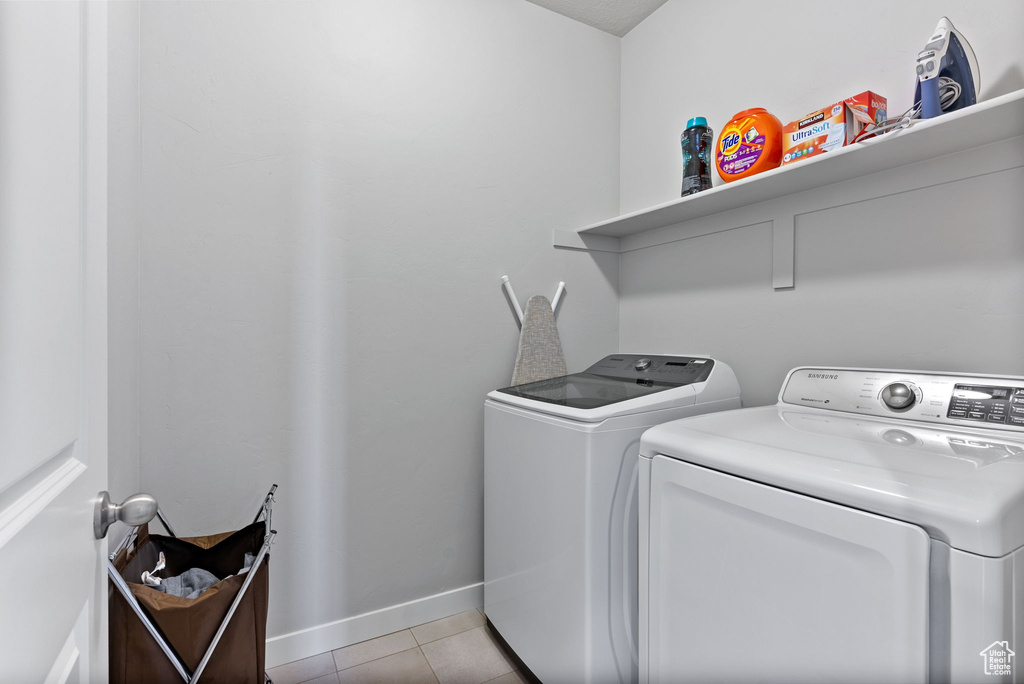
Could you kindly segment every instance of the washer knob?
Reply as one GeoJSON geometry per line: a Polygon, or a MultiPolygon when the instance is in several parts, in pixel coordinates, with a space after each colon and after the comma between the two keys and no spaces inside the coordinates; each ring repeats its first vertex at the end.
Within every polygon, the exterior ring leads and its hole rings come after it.
{"type": "Polygon", "coordinates": [[[651,365],[653,361],[649,358],[645,357],[637,360],[634,364],[634,369],[638,371],[642,371],[648,369],[651,365]]]}
{"type": "Polygon", "coordinates": [[[896,411],[904,411],[910,409],[916,402],[918,398],[917,393],[917,387],[910,383],[898,382],[886,386],[881,392],[880,397],[883,403],[890,409],[896,411]]]}

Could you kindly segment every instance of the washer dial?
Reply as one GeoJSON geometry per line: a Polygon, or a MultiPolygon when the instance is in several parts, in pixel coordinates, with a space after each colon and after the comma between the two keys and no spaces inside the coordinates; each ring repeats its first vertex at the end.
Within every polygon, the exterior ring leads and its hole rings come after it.
{"type": "Polygon", "coordinates": [[[916,403],[920,402],[922,398],[921,390],[915,385],[909,382],[901,382],[890,383],[880,393],[879,398],[886,407],[893,411],[901,412],[906,411],[913,407],[916,403]]]}

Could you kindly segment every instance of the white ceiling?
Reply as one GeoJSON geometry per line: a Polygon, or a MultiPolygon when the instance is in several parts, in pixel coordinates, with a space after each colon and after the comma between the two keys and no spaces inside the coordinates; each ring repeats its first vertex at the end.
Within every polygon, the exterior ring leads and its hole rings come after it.
{"type": "Polygon", "coordinates": [[[668,0],[527,0],[533,3],[621,38],[668,0]]]}

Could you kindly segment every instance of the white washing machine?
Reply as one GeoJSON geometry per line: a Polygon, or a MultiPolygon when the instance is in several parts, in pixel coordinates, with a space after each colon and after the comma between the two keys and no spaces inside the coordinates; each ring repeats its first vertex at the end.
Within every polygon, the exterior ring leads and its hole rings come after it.
{"type": "Polygon", "coordinates": [[[692,415],[740,407],[739,388],[734,374],[727,364],[704,356],[609,355],[583,372],[490,392],[485,402],[485,534],[484,593],[486,617],[539,680],[549,684],[589,682],[629,684],[637,679],[636,622],[637,502],[635,494],[640,435],[652,425],[692,415]]]}
{"type": "Polygon", "coordinates": [[[653,428],[643,436],[640,463],[640,655],[641,682],[1024,682],[1024,612],[1024,378],[858,369],[798,368],[788,374],[776,405],[683,420],[653,428]]]}

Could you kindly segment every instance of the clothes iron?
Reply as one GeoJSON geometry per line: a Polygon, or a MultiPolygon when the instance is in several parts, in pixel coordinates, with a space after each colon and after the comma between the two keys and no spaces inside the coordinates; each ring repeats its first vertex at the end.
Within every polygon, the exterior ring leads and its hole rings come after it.
{"type": "Polygon", "coordinates": [[[947,17],[942,17],[924,49],[918,54],[916,70],[918,79],[915,95],[915,108],[920,106],[921,118],[931,118],[975,104],[980,91],[980,74],[975,53],[968,42],[947,17]]]}

